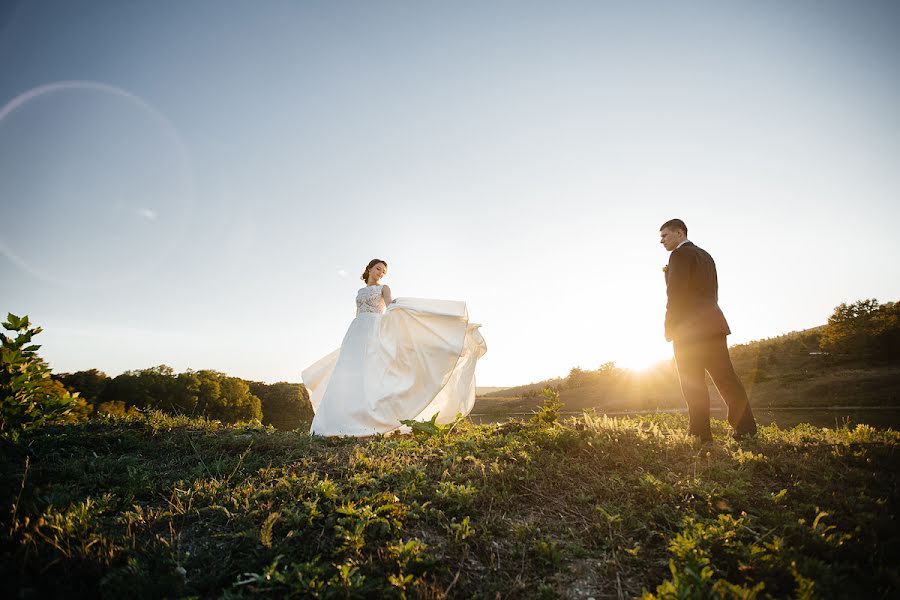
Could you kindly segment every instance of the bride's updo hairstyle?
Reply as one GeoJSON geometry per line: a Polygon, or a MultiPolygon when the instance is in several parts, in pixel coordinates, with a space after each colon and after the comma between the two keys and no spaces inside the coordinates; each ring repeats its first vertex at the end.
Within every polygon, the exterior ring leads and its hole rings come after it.
{"type": "Polygon", "coordinates": [[[370,270],[379,263],[384,264],[386,270],[388,266],[387,262],[377,258],[370,261],[367,266],[362,275],[361,278],[365,283],[368,283],[368,279],[370,270]]]}

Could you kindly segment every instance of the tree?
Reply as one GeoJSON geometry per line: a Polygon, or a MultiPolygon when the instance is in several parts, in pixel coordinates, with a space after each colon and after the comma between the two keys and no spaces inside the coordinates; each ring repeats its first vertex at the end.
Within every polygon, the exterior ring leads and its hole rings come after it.
{"type": "Polygon", "coordinates": [[[126,407],[149,408],[157,409],[172,414],[193,414],[197,413],[196,398],[190,391],[193,381],[191,372],[176,376],[173,369],[165,364],[145,369],[128,371],[107,382],[98,399],[104,403],[122,401],[126,407]]]}
{"type": "Polygon", "coordinates": [[[850,304],[842,303],[836,307],[834,313],[830,316],[820,339],[820,345],[823,350],[848,358],[886,360],[900,358],[900,305],[893,302],[881,305],[876,299],[865,299],[850,304]]]}
{"type": "Polygon", "coordinates": [[[220,374],[214,371],[208,370],[203,370],[193,373],[181,375],[189,393],[193,395],[194,401],[194,410],[192,414],[207,416],[213,410],[218,406],[221,393],[221,389],[219,383],[220,374]]]}
{"type": "Polygon", "coordinates": [[[126,407],[153,408],[153,401],[145,387],[138,372],[134,371],[127,371],[110,380],[104,388],[99,398],[100,403],[117,402],[122,402],[126,407]]]}
{"type": "Polygon", "coordinates": [[[201,416],[229,423],[262,418],[260,399],[251,394],[247,382],[212,370],[189,371],[176,375],[171,367],[161,365],[153,368],[125,372],[107,383],[99,399],[106,408],[117,411],[129,409],[133,407],[157,409],[170,414],[181,414],[201,416]],[[122,403],[121,409],[116,403],[122,403]]]}
{"type": "Polygon", "coordinates": [[[573,367],[568,375],[566,379],[567,387],[570,388],[576,388],[584,386],[588,383],[587,373],[579,367],[573,367]]]}
{"type": "Polygon", "coordinates": [[[598,369],[598,373],[605,375],[618,375],[620,370],[619,370],[614,361],[609,361],[602,364],[598,369]]]}
{"type": "Polygon", "coordinates": [[[618,368],[614,362],[605,362],[597,370],[591,371],[586,371],[578,367],[572,368],[566,380],[567,388],[572,389],[582,387],[608,386],[616,380],[623,374],[622,370],[618,368]]]}
{"type": "Polygon", "coordinates": [[[63,373],[54,377],[67,387],[66,388],[73,392],[78,392],[80,397],[91,403],[95,403],[100,396],[110,379],[105,373],[96,369],[85,370],[72,373],[63,373]]]}
{"type": "Polygon", "coordinates": [[[308,428],[314,415],[305,386],[296,383],[280,382],[270,385],[260,382],[249,382],[251,393],[260,398],[264,424],[271,425],[277,429],[289,431],[299,428],[308,428]]]}
{"type": "Polygon", "coordinates": [[[8,313],[7,321],[2,324],[5,330],[16,333],[15,339],[0,332],[0,350],[0,436],[16,442],[20,434],[49,420],[62,417],[71,411],[75,398],[61,386],[55,386],[50,379],[51,369],[37,354],[40,345],[31,344],[32,338],[42,331],[41,327],[32,328],[28,316],[21,317],[8,313]]]}
{"type": "Polygon", "coordinates": [[[260,399],[251,394],[248,383],[241,379],[222,375],[219,381],[221,392],[217,413],[210,416],[231,424],[239,421],[260,420],[262,416],[260,399]]]}

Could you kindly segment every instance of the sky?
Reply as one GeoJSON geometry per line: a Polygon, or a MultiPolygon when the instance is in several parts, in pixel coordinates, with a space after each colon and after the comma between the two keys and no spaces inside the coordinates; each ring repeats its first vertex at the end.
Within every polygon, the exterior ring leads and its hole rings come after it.
{"type": "Polygon", "coordinates": [[[690,239],[711,253],[718,266],[720,303],[732,328],[730,343],[741,343],[823,324],[837,304],[861,299],[900,300],[900,7],[887,1],[626,2],[170,1],[3,1],[0,13],[0,313],[26,314],[45,330],[36,340],[55,373],[97,368],[111,375],[162,364],[181,370],[214,369],[254,381],[299,381],[302,369],[338,347],[354,313],[359,276],[370,258],[384,258],[394,296],[465,300],[489,347],[476,372],[480,386],[511,386],[564,375],[574,366],[591,370],[608,361],[635,368],[672,356],[663,336],[665,250],[659,245],[659,226],[675,216],[687,222],[690,239]]]}

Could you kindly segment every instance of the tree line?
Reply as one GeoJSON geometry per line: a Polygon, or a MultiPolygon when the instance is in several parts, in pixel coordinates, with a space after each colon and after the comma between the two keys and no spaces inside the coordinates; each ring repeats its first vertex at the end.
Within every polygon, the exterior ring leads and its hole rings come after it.
{"type": "MultiPolygon", "coordinates": [[[[31,339],[42,331],[26,317],[10,314],[2,325],[7,333],[0,333],[0,439],[16,440],[20,434],[49,420],[82,420],[101,413],[123,415],[146,409],[210,418],[228,423],[256,420],[286,431],[308,426],[313,416],[307,390],[301,384],[282,382],[269,385],[262,382],[248,381],[211,370],[177,372],[165,365],[130,371],[112,378],[97,369],[54,375],[31,339]]],[[[759,382],[771,379],[779,381],[836,365],[895,365],[900,363],[900,303],[868,299],[837,305],[825,326],[733,347],[729,350],[741,378],[759,382]]],[[[615,391],[630,379],[629,372],[607,362],[596,370],[572,369],[567,377],[516,387],[486,396],[535,396],[546,387],[558,390],[601,388],[615,391]]],[[[640,397],[651,398],[654,389],[674,389],[675,376],[672,364],[657,368],[656,378],[642,384],[640,397]]]]}
{"type": "Polygon", "coordinates": [[[230,424],[255,420],[282,430],[307,429],[314,413],[306,389],[302,384],[283,382],[272,384],[245,380],[212,370],[187,371],[180,373],[165,365],[129,371],[111,378],[97,368],[73,373],[53,374],[47,362],[37,354],[41,346],[32,340],[43,330],[33,325],[27,315],[21,317],[9,313],[0,333],[0,441],[16,441],[24,433],[49,421],[77,422],[102,414],[125,416],[151,409],[171,414],[206,418],[230,424]]]}
{"type": "Polygon", "coordinates": [[[87,417],[94,412],[121,415],[143,409],[156,409],[167,413],[200,416],[228,423],[256,420],[282,430],[291,430],[306,426],[311,422],[313,414],[306,389],[302,384],[283,382],[272,384],[245,380],[212,370],[188,370],[178,374],[169,366],[161,365],[144,369],[127,371],[115,377],[110,377],[97,369],[54,375],[55,379],[70,392],[77,392],[83,401],[75,410],[85,412],[87,417]]]}
{"type": "MultiPolygon", "coordinates": [[[[876,366],[900,363],[900,302],[879,303],[876,299],[865,299],[850,303],[842,303],[836,307],[824,326],[733,346],[729,349],[736,370],[741,377],[759,381],[784,377],[798,377],[835,366],[876,366]]],[[[503,397],[539,398],[543,389],[549,388],[561,391],[592,388],[616,389],[618,384],[633,378],[630,371],[616,366],[614,362],[608,362],[593,370],[573,367],[566,377],[556,378],[485,394],[484,398],[503,397]]],[[[677,376],[673,360],[651,369],[651,381],[645,387],[671,388],[677,391],[677,376]]]]}

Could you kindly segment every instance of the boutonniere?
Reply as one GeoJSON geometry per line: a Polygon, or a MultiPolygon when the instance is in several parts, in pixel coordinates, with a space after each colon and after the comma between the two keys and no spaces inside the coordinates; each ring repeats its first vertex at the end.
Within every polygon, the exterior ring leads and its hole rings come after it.
{"type": "Polygon", "coordinates": [[[668,265],[662,267],[662,271],[665,273],[663,274],[667,274],[668,270],[668,265]]]}

